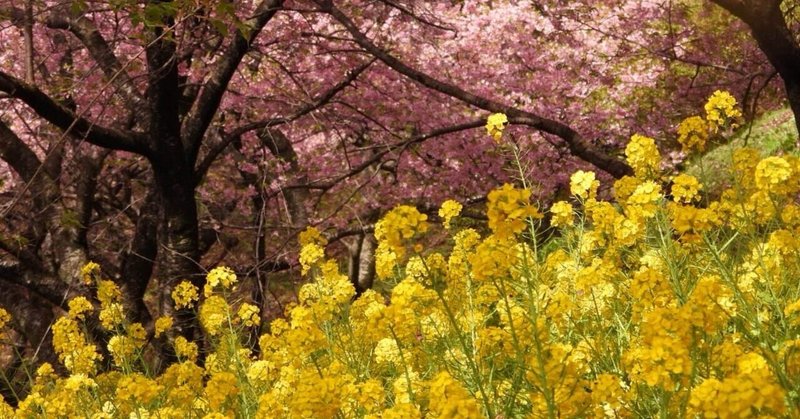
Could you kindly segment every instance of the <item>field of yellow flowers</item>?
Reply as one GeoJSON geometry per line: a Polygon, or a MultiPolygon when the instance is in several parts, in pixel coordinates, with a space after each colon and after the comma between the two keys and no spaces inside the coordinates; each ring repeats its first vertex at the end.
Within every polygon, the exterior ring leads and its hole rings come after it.
{"type": "MultiPolygon", "coordinates": [[[[577,171],[571,178],[571,198],[541,210],[532,203],[530,189],[507,185],[488,193],[486,232],[463,226],[460,203],[446,200],[438,213],[451,240],[448,253],[424,248],[424,236],[437,227],[412,206],[398,206],[377,223],[377,272],[386,295],[370,289],[355,299],[355,289],[333,260],[325,257],[326,238],[312,227],[301,234],[300,264],[310,281],[300,289],[298,301],[260,337],[257,357],[245,340],[259,320],[257,307],[231,299],[238,278],[227,267],[212,270],[202,291],[185,282],[172,293],[177,307],[193,307],[212,345],[204,349],[181,337],[169,337],[179,360],[154,377],[142,363],[142,351],[148,337],[141,325],[127,322],[117,286],[94,275],[97,266],[87,266],[86,275],[96,281],[100,323],[113,334],[107,344],[115,368],[98,373],[99,349],[84,337],[84,320],[92,305],[83,298],[69,302],[70,311],[53,325],[55,349],[71,375],[60,378],[47,363],[33,373],[31,393],[14,408],[0,404],[0,417],[179,418],[337,418],[700,417],[800,417],[800,219],[800,159],[793,156],[761,156],[752,149],[737,149],[730,158],[729,187],[714,197],[703,189],[702,180],[685,174],[665,176],[654,140],[635,134],[624,152],[635,174],[613,183],[613,200],[598,200],[599,182],[592,172],[577,171]],[[552,240],[537,242],[543,216],[557,232],[552,240]]],[[[707,103],[704,116],[688,118],[680,126],[678,139],[688,153],[699,149],[741,117],[732,96],[718,91],[707,103]]],[[[502,141],[505,117],[493,114],[487,125],[490,135],[502,141]]],[[[158,319],[155,334],[169,333],[172,318],[158,319]]]]}

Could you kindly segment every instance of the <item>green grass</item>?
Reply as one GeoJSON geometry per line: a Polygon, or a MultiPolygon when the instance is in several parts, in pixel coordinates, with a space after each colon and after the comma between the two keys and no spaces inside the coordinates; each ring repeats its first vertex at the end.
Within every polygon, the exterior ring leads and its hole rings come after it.
{"type": "Polygon", "coordinates": [[[757,118],[750,125],[746,125],[733,134],[732,139],[728,142],[713,146],[704,154],[688,159],[685,164],[686,172],[698,178],[706,186],[706,190],[713,196],[717,195],[727,182],[732,153],[736,149],[744,147],[751,147],[759,150],[763,156],[779,154],[799,154],[797,146],[798,134],[793,114],[788,107],[768,112],[757,118]]]}

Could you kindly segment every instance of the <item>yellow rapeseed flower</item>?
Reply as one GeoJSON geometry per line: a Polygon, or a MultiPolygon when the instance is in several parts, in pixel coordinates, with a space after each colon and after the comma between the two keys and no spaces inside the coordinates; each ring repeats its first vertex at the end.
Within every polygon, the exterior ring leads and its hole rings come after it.
{"type": "Polygon", "coordinates": [[[0,308],[0,329],[4,328],[11,320],[11,316],[8,312],[8,311],[2,308],[0,308]]]}
{"type": "Polygon", "coordinates": [[[787,183],[794,174],[791,166],[787,160],[782,157],[772,156],[763,159],[758,163],[755,169],[755,183],[758,188],[765,192],[778,193],[782,193],[787,190],[787,183]]]}
{"type": "Polygon", "coordinates": [[[252,304],[247,303],[243,303],[240,307],[237,313],[237,318],[241,321],[244,326],[249,327],[254,327],[260,325],[260,311],[258,307],[252,304]]]}
{"type": "Polygon", "coordinates": [[[709,98],[707,102],[704,106],[706,113],[706,120],[711,130],[715,132],[721,127],[723,127],[732,122],[735,124],[742,116],[741,110],[738,109],[736,100],[729,92],[716,90],[709,98]]]}
{"type": "Polygon", "coordinates": [[[97,297],[100,302],[102,307],[106,306],[113,303],[121,303],[122,299],[121,291],[117,285],[113,282],[109,280],[101,280],[97,282],[97,297]]]}
{"type": "Polygon", "coordinates": [[[632,176],[624,176],[614,182],[613,189],[613,196],[617,202],[624,202],[633,194],[637,187],[641,184],[642,180],[632,176]]]}
{"type": "Polygon", "coordinates": [[[112,355],[115,365],[121,368],[129,364],[134,361],[134,357],[139,348],[136,341],[130,337],[123,335],[115,335],[110,338],[108,342],[107,348],[110,354],[112,355]]]}
{"type": "Polygon", "coordinates": [[[123,304],[115,302],[113,303],[107,304],[102,307],[99,314],[99,318],[103,327],[107,330],[111,330],[122,324],[125,320],[125,314],[123,304]]]}
{"type": "Polygon", "coordinates": [[[205,391],[205,397],[208,402],[210,408],[216,410],[220,409],[225,401],[233,397],[239,392],[236,375],[227,371],[213,373],[206,386],[205,391]]]}
{"type": "Polygon", "coordinates": [[[80,320],[83,320],[85,316],[85,313],[93,311],[93,306],[84,296],[79,296],[72,299],[68,302],[69,310],[69,315],[73,318],[80,320]]]}
{"type": "Polygon", "coordinates": [[[179,359],[186,360],[193,362],[197,359],[198,353],[198,347],[196,343],[188,341],[184,336],[178,336],[173,343],[176,355],[179,359]]]}
{"type": "Polygon", "coordinates": [[[328,241],[316,227],[310,226],[303,231],[299,235],[298,240],[301,247],[313,243],[319,246],[323,247],[327,245],[328,241]]]}
{"type": "Polygon", "coordinates": [[[213,293],[214,288],[218,287],[218,286],[225,290],[230,289],[237,281],[237,277],[235,273],[231,268],[224,266],[220,266],[211,270],[206,276],[206,283],[204,287],[204,295],[207,297],[213,293]]]}
{"type": "Polygon", "coordinates": [[[380,340],[374,350],[375,361],[379,364],[401,365],[402,357],[399,348],[395,339],[387,337],[380,340]]]}
{"type": "Polygon", "coordinates": [[[564,201],[560,201],[553,204],[550,209],[552,216],[551,222],[552,226],[557,227],[563,227],[572,226],[574,222],[574,218],[572,205],[564,201]]]}
{"type": "Polygon", "coordinates": [[[88,261],[81,269],[81,274],[82,280],[85,285],[89,285],[93,282],[100,279],[100,267],[96,262],[88,261]]]}
{"type": "Polygon", "coordinates": [[[430,411],[428,416],[432,418],[482,418],[481,410],[476,399],[471,396],[462,385],[446,372],[441,372],[430,382],[430,411]]]}
{"type": "Polygon", "coordinates": [[[703,118],[697,116],[693,116],[683,120],[678,127],[678,141],[681,145],[684,152],[699,151],[704,151],[709,137],[708,126],[703,118]]]}
{"type": "MultiPolygon", "coordinates": [[[[423,417],[418,408],[414,404],[407,402],[400,402],[381,412],[379,417],[382,419],[400,419],[419,418],[423,417]]],[[[373,416],[377,418],[379,416],[373,416]]]]}
{"type": "Polygon", "coordinates": [[[324,248],[313,242],[305,245],[301,248],[299,259],[301,266],[301,274],[306,275],[314,265],[324,259],[324,248]]]}
{"type": "Polygon", "coordinates": [[[661,157],[654,139],[640,135],[634,133],[625,149],[625,153],[628,163],[634,171],[636,177],[644,179],[652,177],[657,174],[661,161],[661,157]]]}
{"type": "Polygon", "coordinates": [[[649,218],[655,215],[661,196],[661,187],[658,183],[651,181],[645,181],[636,188],[631,196],[627,200],[626,214],[631,215],[635,213],[638,216],[649,218]]]}
{"type": "Polygon", "coordinates": [[[495,142],[500,142],[504,130],[508,124],[508,119],[506,115],[502,113],[494,113],[487,118],[486,128],[489,135],[493,138],[495,142]]]}
{"type": "Polygon", "coordinates": [[[462,210],[462,206],[459,202],[452,200],[447,200],[443,202],[437,214],[443,219],[443,225],[445,229],[450,229],[450,223],[454,217],[458,216],[462,210]]]}
{"type": "Polygon", "coordinates": [[[380,242],[375,252],[376,274],[379,279],[386,279],[390,277],[394,271],[394,269],[398,262],[398,255],[386,242],[380,242]]]}
{"type": "Polygon", "coordinates": [[[599,183],[596,179],[594,172],[579,170],[572,174],[570,181],[570,192],[574,195],[582,199],[587,199],[594,198],[598,187],[599,187],[599,183]]]}
{"type": "Polygon", "coordinates": [[[188,281],[181,281],[173,290],[171,294],[172,298],[175,303],[175,307],[179,309],[184,308],[191,308],[194,302],[199,300],[198,288],[188,281]]]}
{"type": "Polygon", "coordinates": [[[162,316],[157,319],[155,323],[155,329],[154,331],[155,337],[158,337],[165,332],[170,329],[173,325],[173,318],[170,316],[162,316]]]}
{"type": "Polygon", "coordinates": [[[205,299],[206,300],[200,305],[199,315],[200,323],[212,337],[213,336],[219,334],[228,321],[230,313],[228,304],[223,297],[217,295],[213,295],[205,299]]]}
{"type": "Polygon", "coordinates": [[[487,197],[488,202],[487,207],[488,227],[500,238],[509,238],[523,231],[526,227],[529,218],[542,218],[542,214],[530,202],[531,191],[528,189],[517,188],[507,183],[500,188],[495,189],[490,192],[487,197]]]}
{"type": "Polygon", "coordinates": [[[428,231],[427,215],[421,213],[414,207],[406,205],[400,205],[387,212],[380,221],[375,224],[374,234],[379,244],[384,243],[395,253],[398,258],[402,258],[405,254],[405,243],[419,234],[423,234],[428,231]]]}
{"type": "Polygon", "coordinates": [[[699,197],[699,192],[702,188],[702,184],[693,176],[682,173],[674,178],[671,190],[672,195],[675,202],[690,203],[699,197]]]}

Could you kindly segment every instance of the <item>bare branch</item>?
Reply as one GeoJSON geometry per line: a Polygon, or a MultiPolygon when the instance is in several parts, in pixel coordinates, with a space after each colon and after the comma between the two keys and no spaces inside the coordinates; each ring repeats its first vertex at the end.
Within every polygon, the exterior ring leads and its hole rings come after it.
{"type": "Polygon", "coordinates": [[[413,138],[382,147],[378,152],[354,167],[346,173],[341,175],[330,181],[322,183],[320,182],[312,182],[306,185],[295,185],[287,186],[286,189],[297,188],[301,188],[327,190],[346,179],[356,175],[362,172],[371,166],[380,162],[389,153],[399,149],[403,149],[415,144],[444,135],[485,126],[485,121],[481,119],[452,126],[437,129],[425,134],[413,137],[413,138]]]}
{"type": "Polygon", "coordinates": [[[219,155],[233,142],[244,134],[254,130],[273,128],[277,126],[292,122],[325,105],[360,76],[376,59],[373,59],[350,71],[344,79],[292,114],[288,116],[262,120],[254,122],[238,127],[224,137],[222,141],[213,146],[206,154],[202,161],[198,165],[196,171],[197,180],[202,178],[219,155]]]}
{"type": "Polygon", "coordinates": [[[0,158],[8,164],[14,171],[18,173],[25,183],[30,183],[39,171],[42,163],[33,151],[0,119],[0,158]]]}
{"type": "Polygon", "coordinates": [[[24,13],[25,17],[23,27],[25,50],[25,59],[26,81],[30,83],[35,83],[35,68],[34,64],[35,58],[33,31],[33,0],[25,0],[25,4],[24,13]]]}

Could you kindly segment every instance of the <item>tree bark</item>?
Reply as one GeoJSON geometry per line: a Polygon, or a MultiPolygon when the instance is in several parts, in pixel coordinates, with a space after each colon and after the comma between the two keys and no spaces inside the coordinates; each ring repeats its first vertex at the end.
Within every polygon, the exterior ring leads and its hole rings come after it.
{"type": "Polygon", "coordinates": [[[373,234],[363,233],[355,237],[355,244],[347,246],[350,253],[350,257],[348,269],[349,277],[356,290],[356,295],[360,295],[364,292],[372,287],[375,276],[375,251],[378,246],[373,234]]]}
{"type": "Polygon", "coordinates": [[[25,0],[24,17],[23,29],[25,49],[25,62],[26,82],[31,83],[35,83],[35,64],[33,31],[33,0],[25,0]]]}
{"type": "Polygon", "coordinates": [[[152,185],[139,212],[133,237],[130,248],[123,257],[122,266],[122,280],[123,286],[132,306],[132,320],[146,325],[153,319],[144,301],[144,296],[152,275],[158,248],[158,241],[159,211],[158,198],[155,190],[152,185]]]}

